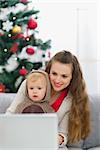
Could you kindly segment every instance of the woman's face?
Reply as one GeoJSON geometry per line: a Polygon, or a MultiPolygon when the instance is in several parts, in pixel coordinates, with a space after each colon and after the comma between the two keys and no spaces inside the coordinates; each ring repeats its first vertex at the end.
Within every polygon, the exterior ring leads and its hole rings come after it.
{"type": "Polygon", "coordinates": [[[72,64],[64,64],[57,61],[54,61],[52,64],[50,71],[50,78],[51,84],[53,88],[54,91],[59,92],[64,89],[69,85],[72,78],[72,64]]]}

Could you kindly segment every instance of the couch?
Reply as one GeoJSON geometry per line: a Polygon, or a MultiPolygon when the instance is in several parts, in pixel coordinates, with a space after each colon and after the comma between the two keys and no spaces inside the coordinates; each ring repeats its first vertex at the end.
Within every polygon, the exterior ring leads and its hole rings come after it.
{"type": "MultiPolygon", "coordinates": [[[[69,145],[67,145],[69,150],[100,150],[100,95],[92,95],[94,96],[90,96],[90,100],[91,116],[91,133],[85,140],[81,140],[80,142],[69,145]]],[[[0,113],[5,113],[6,111],[6,110],[9,106],[13,100],[16,94],[8,93],[0,93],[0,113]]]]}

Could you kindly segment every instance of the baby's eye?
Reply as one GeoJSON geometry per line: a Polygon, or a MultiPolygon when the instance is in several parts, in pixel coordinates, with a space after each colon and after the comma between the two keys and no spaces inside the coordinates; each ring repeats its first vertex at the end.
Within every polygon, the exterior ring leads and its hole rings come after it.
{"type": "Polygon", "coordinates": [[[37,88],[40,90],[43,88],[39,87],[37,88]]]}
{"type": "Polygon", "coordinates": [[[53,75],[57,75],[57,73],[56,72],[52,72],[53,75]]]}

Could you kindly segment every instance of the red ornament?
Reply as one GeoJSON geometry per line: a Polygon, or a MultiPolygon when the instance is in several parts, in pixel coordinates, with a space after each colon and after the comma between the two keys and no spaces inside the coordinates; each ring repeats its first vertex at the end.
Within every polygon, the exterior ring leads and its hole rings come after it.
{"type": "Polygon", "coordinates": [[[18,49],[18,43],[14,43],[10,49],[10,50],[12,53],[16,53],[18,49]]]}
{"type": "Polygon", "coordinates": [[[0,32],[0,36],[3,36],[3,33],[0,32]]]}
{"type": "Polygon", "coordinates": [[[20,0],[20,2],[25,3],[29,2],[27,1],[29,0],[20,0]]]}
{"type": "Polygon", "coordinates": [[[21,33],[19,34],[18,34],[14,36],[12,36],[12,39],[25,39],[24,35],[21,33]]]}
{"type": "Polygon", "coordinates": [[[37,27],[37,23],[34,19],[30,18],[32,19],[29,19],[28,23],[28,27],[29,29],[33,29],[33,30],[37,27]]]}
{"type": "Polygon", "coordinates": [[[35,53],[35,52],[34,48],[30,47],[26,49],[27,54],[32,55],[35,53]]]}
{"type": "Polygon", "coordinates": [[[28,72],[28,70],[24,68],[23,68],[19,70],[19,73],[21,76],[25,76],[28,72]]]}
{"type": "Polygon", "coordinates": [[[4,86],[1,82],[0,84],[0,93],[5,92],[5,84],[4,86]]]}

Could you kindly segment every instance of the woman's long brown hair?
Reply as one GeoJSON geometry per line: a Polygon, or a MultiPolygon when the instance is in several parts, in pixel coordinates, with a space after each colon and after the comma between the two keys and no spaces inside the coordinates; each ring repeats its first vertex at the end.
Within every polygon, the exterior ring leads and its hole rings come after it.
{"type": "Polygon", "coordinates": [[[90,114],[89,101],[88,94],[87,94],[85,82],[83,76],[79,62],[75,55],[74,56],[71,52],[67,51],[64,50],[64,51],[59,52],[54,56],[52,58],[48,63],[46,69],[46,71],[49,75],[51,67],[53,62],[56,61],[57,61],[64,64],[72,64],[73,68],[72,73],[72,79],[68,88],[72,96],[72,103],[70,112],[69,116],[68,129],[68,143],[73,143],[78,141],[82,139],[84,139],[89,135],[90,131],[90,114]]]}

